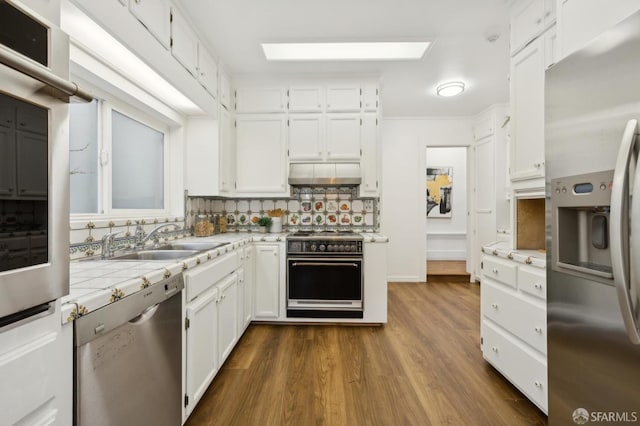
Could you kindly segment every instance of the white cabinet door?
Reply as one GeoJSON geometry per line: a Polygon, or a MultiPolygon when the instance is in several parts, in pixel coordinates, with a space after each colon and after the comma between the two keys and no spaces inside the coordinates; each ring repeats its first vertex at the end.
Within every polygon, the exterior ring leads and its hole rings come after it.
{"type": "Polygon", "coordinates": [[[281,115],[271,115],[249,116],[241,115],[236,117],[236,193],[287,194],[286,178],[287,170],[286,147],[286,118],[281,115]]]}
{"type": "Polygon", "coordinates": [[[635,12],[640,9],[640,0],[617,0],[613,1],[591,0],[559,0],[558,20],[559,26],[559,45],[561,57],[564,57],[579,49],[591,40],[635,12]]]}
{"type": "Polygon", "coordinates": [[[362,183],[360,189],[361,196],[379,196],[379,178],[378,139],[378,118],[376,113],[363,113],[362,138],[362,183]]]}
{"type": "Polygon", "coordinates": [[[192,30],[190,25],[179,11],[172,7],[171,12],[171,40],[170,45],[172,54],[192,75],[197,76],[198,58],[198,38],[192,30]]]}
{"type": "Polygon", "coordinates": [[[322,87],[290,87],[288,91],[289,102],[288,103],[288,108],[289,112],[321,112],[324,104],[322,87]]]}
{"type": "Polygon", "coordinates": [[[198,79],[201,84],[214,98],[218,98],[218,66],[216,61],[211,54],[207,51],[205,47],[200,44],[198,48],[198,79]]]}
{"type": "Polygon", "coordinates": [[[365,112],[373,112],[377,111],[378,107],[378,87],[375,85],[364,85],[362,93],[362,107],[365,112]]]}
{"type": "Polygon", "coordinates": [[[359,86],[327,86],[327,102],[326,111],[331,112],[359,112],[361,107],[361,90],[359,86]]]}
{"type": "Polygon", "coordinates": [[[230,112],[224,108],[220,108],[220,161],[219,163],[220,167],[219,176],[220,182],[219,189],[220,193],[229,194],[233,192],[235,184],[235,172],[236,154],[235,145],[233,142],[233,125],[230,112]]]}
{"type": "Polygon", "coordinates": [[[160,41],[162,45],[168,48],[170,44],[170,4],[169,0],[130,0],[129,6],[131,12],[149,31],[152,35],[160,41]]]}
{"type": "Polygon", "coordinates": [[[236,99],[236,113],[276,113],[285,112],[286,108],[286,89],[279,87],[271,87],[269,88],[259,87],[253,88],[237,88],[235,93],[236,99]]]}
{"type": "Polygon", "coordinates": [[[290,114],[288,121],[289,149],[289,161],[299,161],[322,160],[324,152],[324,137],[323,114],[290,114]]]}
{"type": "Polygon", "coordinates": [[[544,39],[539,37],[512,58],[511,65],[511,143],[510,177],[512,181],[544,176],[544,72],[545,68],[544,39]]]}
{"type": "Polygon", "coordinates": [[[15,196],[16,192],[16,177],[15,162],[12,160],[15,159],[16,141],[16,132],[11,128],[0,127],[0,196],[15,196]]]}
{"type": "Polygon", "coordinates": [[[256,244],[254,248],[254,284],[255,292],[254,315],[255,319],[273,319],[279,317],[279,301],[280,297],[279,288],[279,278],[280,274],[279,267],[279,244],[256,244]]]}
{"type": "Polygon", "coordinates": [[[493,137],[489,136],[475,144],[474,149],[475,153],[474,162],[474,205],[475,210],[473,268],[473,276],[479,278],[481,275],[481,250],[483,246],[491,242],[495,241],[497,233],[496,224],[496,215],[495,208],[496,190],[495,177],[494,173],[495,169],[494,161],[495,157],[495,141],[493,137]]]}
{"type": "Polygon", "coordinates": [[[244,287],[244,306],[243,311],[244,315],[242,323],[243,323],[243,329],[246,329],[250,323],[253,316],[253,306],[254,284],[254,274],[253,253],[254,249],[252,244],[249,246],[244,248],[243,255],[244,287]]]}
{"type": "Polygon", "coordinates": [[[218,167],[212,167],[212,164],[216,165],[221,163],[219,156],[220,152],[219,139],[215,136],[219,130],[218,126],[220,122],[211,117],[193,116],[187,119],[185,138],[185,150],[186,165],[185,170],[186,188],[191,196],[212,196],[219,195],[219,179],[221,174],[218,167]]]}
{"type": "MultiPolygon", "coordinates": [[[[237,275],[237,299],[236,297],[237,305],[236,309],[237,313],[236,317],[237,321],[236,324],[238,340],[244,332],[245,300],[245,288],[246,286],[244,269],[241,267],[236,271],[237,275]]],[[[241,255],[242,257],[242,250],[240,250],[241,255]]]]}
{"type": "Polygon", "coordinates": [[[47,145],[48,141],[47,136],[33,133],[19,131],[17,134],[17,186],[18,196],[31,197],[47,197],[47,192],[48,178],[47,174],[48,166],[48,152],[47,145]]]}
{"type": "Polygon", "coordinates": [[[186,331],[186,392],[189,398],[189,403],[186,408],[186,415],[189,415],[206,390],[213,379],[218,369],[218,304],[218,288],[214,287],[205,292],[186,307],[186,317],[188,324],[186,331]]]}
{"type": "Polygon", "coordinates": [[[520,0],[515,6],[511,18],[511,55],[515,54],[531,40],[533,39],[554,23],[556,19],[556,0],[520,0]]]}
{"type": "Polygon", "coordinates": [[[237,275],[234,273],[217,285],[218,291],[218,353],[219,365],[222,365],[232,350],[238,340],[237,319],[238,312],[237,307],[238,290],[237,281],[237,275]]]}
{"type": "Polygon", "coordinates": [[[220,81],[219,85],[220,89],[220,103],[226,110],[231,110],[231,85],[229,77],[224,71],[219,71],[220,81]]]}
{"type": "Polygon", "coordinates": [[[327,159],[332,160],[348,160],[359,161],[361,154],[361,144],[360,140],[361,122],[360,114],[326,114],[327,135],[326,139],[327,159]]]}

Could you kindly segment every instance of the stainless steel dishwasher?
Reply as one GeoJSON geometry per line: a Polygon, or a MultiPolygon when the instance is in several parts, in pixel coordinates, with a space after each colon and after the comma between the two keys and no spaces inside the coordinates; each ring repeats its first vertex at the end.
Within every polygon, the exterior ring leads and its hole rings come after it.
{"type": "Polygon", "coordinates": [[[74,425],[79,426],[120,426],[155,425],[179,426],[182,422],[181,399],[182,348],[181,331],[183,276],[179,274],[164,280],[136,293],[76,319],[74,323],[74,425]]]}

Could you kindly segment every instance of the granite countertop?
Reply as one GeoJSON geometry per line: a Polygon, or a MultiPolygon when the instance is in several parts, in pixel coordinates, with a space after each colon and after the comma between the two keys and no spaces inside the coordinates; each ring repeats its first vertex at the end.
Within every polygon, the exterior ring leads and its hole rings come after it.
{"type": "Polygon", "coordinates": [[[524,250],[512,249],[508,242],[500,241],[488,244],[482,247],[482,253],[493,255],[543,269],[546,269],[546,252],[535,250],[524,250]]]}
{"type": "MultiPolygon", "coordinates": [[[[178,260],[156,261],[119,261],[95,259],[84,259],[72,261],[70,265],[70,294],[62,298],[62,323],[71,322],[76,318],[114,302],[139,291],[172,275],[182,271],[213,260],[223,254],[234,250],[252,242],[277,242],[286,240],[287,233],[225,233],[209,237],[200,238],[192,237],[180,240],[180,242],[228,242],[229,244],[222,247],[202,252],[190,257],[178,260]]],[[[365,242],[384,243],[389,241],[388,237],[373,233],[362,233],[365,242]]]]}

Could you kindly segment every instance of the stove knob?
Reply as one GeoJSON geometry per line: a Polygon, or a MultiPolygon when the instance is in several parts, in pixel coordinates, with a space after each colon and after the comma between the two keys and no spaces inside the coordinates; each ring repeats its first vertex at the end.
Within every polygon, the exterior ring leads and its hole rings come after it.
{"type": "Polygon", "coordinates": [[[340,251],[344,251],[344,244],[343,246],[342,244],[338,246],[338,250],[340,251]]]}
{"type": "Polygon", "coordinates": [[[312,251],[316,251],[317,247],[315,244],[313,244],[310,246],[310,250],[312,251]]]}
{"type": "Polygon", "coordinates": [[[349,245],[345,248],[347,248],[347,251],[353,251],[353,246],[351,245],[349,245]]]}
{"type": "Polygon", "coordinates": [[[319,246],[319,250],[321,251],[325,251],[325,247],[326,248],[324,244],[322,244],[319,246]]]}
{"type": "Polygon", "coordinates": [[[327,247],[327,251],[334,251],[334,247],[336,246],[333,245],[328,245],[327,247]]]}

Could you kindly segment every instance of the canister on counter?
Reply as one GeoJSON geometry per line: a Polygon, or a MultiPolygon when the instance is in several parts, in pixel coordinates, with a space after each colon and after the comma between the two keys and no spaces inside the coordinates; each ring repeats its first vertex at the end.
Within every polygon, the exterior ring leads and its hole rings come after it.
{"type": "Polygon", "coordinates": [[[223,215],[222,214],[219,218],[219,221],[220,233],[226,233],[227,231],[227,218],[223,215]]]}
{"type": "Polygon", "coordinates": [[[208,215],[198,215],[195,220],[194,227],[194,235],[197,237],[204,237],[213,235],[214,231],[214,226],[210,221],[208,215]]]}

